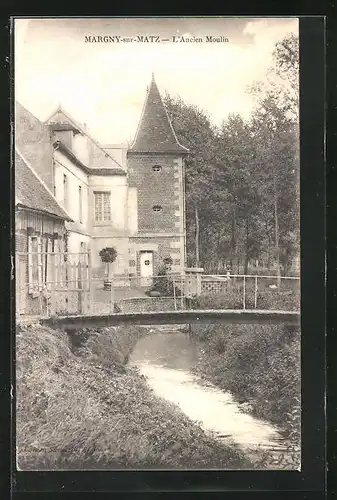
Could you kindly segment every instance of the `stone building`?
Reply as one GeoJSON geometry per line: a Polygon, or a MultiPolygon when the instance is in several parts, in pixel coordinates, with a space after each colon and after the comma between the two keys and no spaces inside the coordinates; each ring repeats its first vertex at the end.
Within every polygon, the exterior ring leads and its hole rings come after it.
{"type": "Polygon", "coordinates": [[[78,123],[62,109],[58,108],[46,122],[42,124],[18,103],[16,109],[16,143],[23,145],[28,155],[34,150],[38,160],[33,166],[44,181],[51,194],[68,217],[66,223],[68,252],[75,253],[90,250],[93,277],[104,277],[105,267],[98,255],[103,247],[115,247],[118,254],[114,267],[115,285],[129,286],[128,278],[133,276],[142,278],[146,281],[157,272],[164,259],[168,257],[172,259],[172,271],[183,274],[186,257],[185,199],[184,184],[184,159],[189,151],[178,142],[153,76],[147,92],[134,142],[129,148],[125,145],[100,145],[88,132],[87,128],[78,123]]]}

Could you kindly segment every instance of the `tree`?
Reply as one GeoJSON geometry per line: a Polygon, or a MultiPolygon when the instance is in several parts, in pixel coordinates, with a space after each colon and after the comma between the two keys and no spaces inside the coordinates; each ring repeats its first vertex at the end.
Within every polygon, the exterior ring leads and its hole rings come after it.
{"type": "Polygon", "coordinates": [[[214,145],[216,128],[212,125],[207,114],[196,106],[188,105],[183,102],[180,98],[173,98],[167,93],[164,98],[164,103],[178,138],[181,144],[188,148],[190,152],[185,163],[186,214],[187,230],[187,243],[189,255],[189,260],[193,259],[196,266],[200,266],[201,243],[203,227],[200,227],[200,212],[207,210],[208,200],[205,194],[209,189],[212,183],[212,166],[215,150],[214,145]]]}
{"type": "Polygon", "coordinates": [[[213,125],[207,113],[195,106],[188,105],[180,99],[166,95],[165,104],[179,141],[191,151],[185,161],[187,256],[189,265],[202,265],[208,273],[224,272],[228,263],[239,274],[241,264],[247,274],[252,260],[260,260],[267,265],[270,271],[275,263],[280,275],[280,264],[286,274],[299,247],[299,194],[298,190],[299,172],[298,85],[298,39],[292,35],[275,45],[274,66],[270,69],[266,83],[257,82],[250,91],[256,96],[256,107],[248,120],[235,113],[226,117],[219,128],[213,125]]]}
{"type": "Polygon", "coordinates": [[[113,247],[106,247],[102,249],[101,249],[99,253],[102,262],[106,264],[106,274],[109,281],[111,281],[112,277],[112,266],[111,264],[116,260],[118,253],[117,255],[117,250],[113,247]]]}

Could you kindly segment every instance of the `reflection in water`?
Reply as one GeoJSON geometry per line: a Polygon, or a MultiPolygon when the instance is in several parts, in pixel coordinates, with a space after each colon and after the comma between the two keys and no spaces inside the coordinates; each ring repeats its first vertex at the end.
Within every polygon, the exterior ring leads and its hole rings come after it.
{"type": "Polygon", "coordinates": [[[210,384],[206,385],[201,383],[200,379],[189,371],[196,361],[198,354],[196,345],[190,343],[188,336],[182,333],[173,331],[172,333],[154,333],[146,336],[139,341],[130,359],[130,363],[137,366],[157,395],[175,404],[191,419],[198,422],[204,429],[213,433],[219,438],[233,440],[240,446],[244,448],[259,447],[266,449],[279,449],[281,438],[276,429],[271,425],[244,413],[233,399],[230,393],[226,393],[210,384]]]}

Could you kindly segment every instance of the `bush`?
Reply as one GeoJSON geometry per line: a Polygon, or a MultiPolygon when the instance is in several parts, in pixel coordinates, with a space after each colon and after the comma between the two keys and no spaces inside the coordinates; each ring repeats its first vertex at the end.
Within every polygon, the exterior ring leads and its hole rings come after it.
{"type": "Polygon", "coordinates": [[[293,416],[298,413],[300,392],[300,333],[298,327],[271,325],[202,325],[192,326],[201,343],[201,356],[195,370],[204,377],[215,383],[224,390],[230,391],[239,402],[249,402],[253,412],[256,416],[282,426],[286,432],[295,432],[294,425],[299,427],[299,419],[293,416]]]}
{"type": "Polygon", "coordinates": [[[67,334],[36,325],[29,328],[19,329],[17,337],[17,406],[16,419],[17,431],[18,467],[22,469],[85,469],[218,467],[223,468],[252,468],[252,464],[233,446],[224,446],[212,439],[176,407],[155,396],[142,376],[134,369],[129,368],[123,373],[113,367],[113,363],[121,365],[140,333],[137,329],[122,328],[99,332],[100,336],[87,331],[82,345],[72,352],[67,334]]]}
{"type": "MultiPolygon", "coordinates": [[[[243,293],[241,289],[235,288],[229,288],[226,293],[213,294],[205,293],[191,300],[191,309],[243,309],[243,293]]],[[[280,292],[272,290],[266,290],[258,293],[257,309],[284,310],[295,311],[299,309],[300,303],[300,298],[298,294],[291,292],[280,292]]],[[[245,303],[246,309],[254,309],[254,293],[247,293],[245,303]]]]}

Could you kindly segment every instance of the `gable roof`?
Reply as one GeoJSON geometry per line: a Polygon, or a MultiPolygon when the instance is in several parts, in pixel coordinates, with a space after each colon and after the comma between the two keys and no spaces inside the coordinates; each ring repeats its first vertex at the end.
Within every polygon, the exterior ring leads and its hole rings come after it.
{"type": "Polygon", "coordinates": [[[56,218],[62,219],[66,221],[73,221],[63,209],[49,190],[33,169],[23,157],[16,147],[15,152],[15,204],[16,206],[25,208],[40,212],[56,218]]]}
{"type": "Polygon", "coordinates": [[[188,153],[188,149],[183,146],[179,143],[170,120],[163,102],[153,75],[150,87],[148,91],[140,120],[134,141],[129,151],[145,153],[151,152],[168,153],[177,153],[184,154],[188,153]]]}
{"type": "Polygon", "coordinates": [[[89,168],[119,168],[123,170],[123,167],[106,151],[100,145],[84,128],[59,106],[55,112],[44,122],[54,130],[72,130],[75,132],[80,133],[88,138],[90,143],[90,163],[89,168]]]}
{"type": "Polygon", "coordinates": [[[53,190],[53,168],[52,164],[53,148],[50,139],[50,129],[28,110],[19,102],[15,100],[15,145],[29,164],[43,181],[47,186],[49,190],[53,190]]]}
{"type": "Polygon", "coordinates": [[[100,167],[92,168],[87,167],[62,141],[62,140],[58,139],[52,143],[55,149],[59,149],[61,151],[71,160],[86,173],[90,175],[107,175],[105,176],[114,175],[120,175],[125,176],[127,175],[125,170],[121,168],[117,168],[113,167],[111,168],[107,167],[99,168],[100,167]]]}

